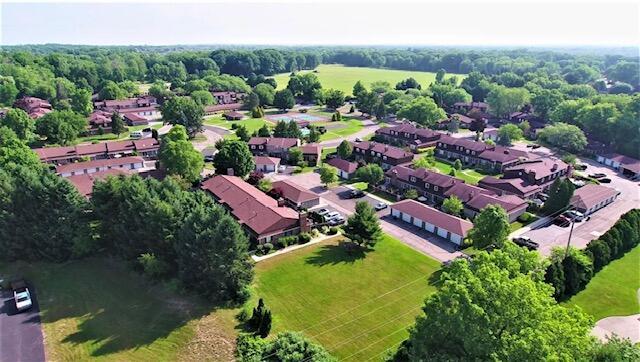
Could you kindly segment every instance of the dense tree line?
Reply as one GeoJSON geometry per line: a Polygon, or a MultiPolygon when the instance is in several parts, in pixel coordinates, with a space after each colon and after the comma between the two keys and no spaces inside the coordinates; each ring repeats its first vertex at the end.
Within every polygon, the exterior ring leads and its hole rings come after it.
{"type": "Polygon", "coordinates": [[[610,262],[621,257],[640,243],[640,209],[633,209],[625,214],[605,233],[597,239],[590,242],[583,251],[573,248],[569,248],[567,253],[563,250],[555,250],[551,258],[551,262],[547,268],[545,276],[546,281],[554,287],[554,297],[558,300],[564,300],[576,294],[586,286],[594,275],[610,262]]]}

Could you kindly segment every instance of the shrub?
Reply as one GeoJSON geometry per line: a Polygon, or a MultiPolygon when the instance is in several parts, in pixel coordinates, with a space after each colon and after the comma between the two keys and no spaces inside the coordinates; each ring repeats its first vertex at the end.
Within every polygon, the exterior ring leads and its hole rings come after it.
{"type": "Polygon", "coordinates": [[[334,235],[338,233],[338,228],[336,227],[330,227],[328,231],[328,235],[334,235]]]}
{"type": "Polygon", "coordinates": [[[141,265],[144,271],[145,275],[154,278],[158,278],[164,275],[168,271],[168,267],[167,263],[157,258],[155,254],[149,253],[145,253],[138,256],[138,261],[141,265]]]}
{"type": "Polygon", "coordinates": [[[270,253],[274,248],[274,245],[271,243],[266,243],[264,244],[263,245],[264,249],[264,253],[265,255],[270,253]]]}
{"type": "Polygon", "coordinates": [[[247,310],[243,308],[236,316],[236,319],[240,322],[242,323],[248,321],[249,317],[250,317],[248,312],[247,310]]]}
{"type": "Polygon", "coordinates": [[[258,244],[256,247],[256,251],[261,254],[264,254],[264,245],[262,244],[258,244]]]}
{"type": "Polygon", "coordinates": [[[236,123],[232,123],[231,128],[233,130],[237,129],[238,128],[238,124],[236,123]]]}
{"type": "Polygon", "coordinates": [[[328,226],[322,226],[321,229],[320,229],[323,234],[328,234],[328,233],[330,229],[328,226]]]}
{"type": "Polygon", "coordinates": [[[527,223],[531,221],[532,217],[532,216],[530,213],[526,212],[524,213],[518,217],[518,219],[520,222],[527,223]]]}
{"type": "Polygon", "coordinates": [[[293,173],[301,173],[302,171],[302,167],[298,166],[295,166],[293,170],[293,173]]]}
{"type": "Polygon", "coordinates": [[[299,244],[303,244],[308,243],[311,239],[311,235],[308,233],[302,233],[298,235],[298,242],[299,244]]]}
{"type": "Polygon", "coordinates": [[[284,248],[290,245],[295,244],[298,240],[299,239],[295,236],[286,236],[284,237],[280,237],[277,241],[278,245],[283,248],[284,248]]]}

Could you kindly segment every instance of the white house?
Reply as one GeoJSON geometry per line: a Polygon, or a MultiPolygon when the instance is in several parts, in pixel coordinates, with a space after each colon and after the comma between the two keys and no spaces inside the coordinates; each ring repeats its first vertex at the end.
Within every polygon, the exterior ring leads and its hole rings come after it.
{"type": "Polygon", "coordinates": [[[328,164],[334,167],[338,170],[338,176],[343,179],[350,179],[355,173],[358,167],[358,163],[348,161],[340,158],[334,158],[327,161],[327,165],[328,164]]]}
{"type": "Polygon", "coordinates": [[[457,245],[462,245],[464,239],[473,225],[471,222],[445,213],[416,201],[407,199],[394,204],[390,208],[392,217],[396,218],[439,236],[452,242],[457,245]]]}
{"type": "Polygon", "coordinates": [[[280,158],[263,156],[254,156],[255,170],[261,172],[266,173],[277,172],[278,168],[280,164],[280,158]]]}
{"type": "Polygon", "coordinates": [[[56,167],[56,173],[63,177],[67,177],[76,175],[89,174],[110,170],[136,170],[144,168],[144,158],[137,156],[132,156],[130,157],[126,157],[102,159],[98,159],[90,161],[64,164],[56,167]]]}

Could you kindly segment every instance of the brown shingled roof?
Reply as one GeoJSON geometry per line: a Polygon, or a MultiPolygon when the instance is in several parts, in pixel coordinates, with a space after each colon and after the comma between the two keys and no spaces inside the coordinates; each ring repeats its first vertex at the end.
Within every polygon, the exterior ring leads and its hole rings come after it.
{"type": "Polygon", "coordinates": [[[284,198],[293,202],[297,204],[319,198],[319,196],[289,181],[285,180],[281,180],[272,183],[272,189],[278,189],[281,191],[284,198]]]}

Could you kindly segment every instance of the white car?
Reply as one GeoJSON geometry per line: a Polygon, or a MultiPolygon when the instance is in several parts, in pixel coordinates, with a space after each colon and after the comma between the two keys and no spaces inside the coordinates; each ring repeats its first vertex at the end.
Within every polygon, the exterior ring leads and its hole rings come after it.
{"type": "Polygon", "coordinates": [[[376,210],[379,211],[387,208],[388,206],[387,204],[383,202],[380,202],[376,204],[375,207],[376,210]]]}
{"type": "Polygon", "coordinates": [[[333,211],[334,212],[330,212],[324,215],[325,220],[329,221],[330,220],[335,218],[339,216],[341,216],[339,212],[333,211]]]}
{"type": "Polygon", "coordinates": [[[282,165],[281,164],[278,168],[279,173],[280,172],[282,172],[286,171],[286,166],[282,165]]]}
{"type": "Polygon", "coordinates": [[[29,290],[24,282],[25,281],[18,281],[12,282],[12,286],[16,308],[19,311],[23,311],[28,309],[32,307],[32,302],[29,290]]]}
{"type": "Polygon", "coordinates": [[[317,214],[321,216],[322,216],[328,213],[329,211],[329,210],[325,208],[321,208],[323,209],[320,209],[314,212],[317,214]]]}

